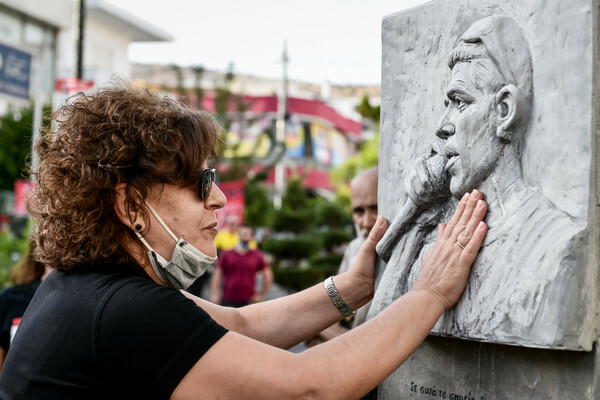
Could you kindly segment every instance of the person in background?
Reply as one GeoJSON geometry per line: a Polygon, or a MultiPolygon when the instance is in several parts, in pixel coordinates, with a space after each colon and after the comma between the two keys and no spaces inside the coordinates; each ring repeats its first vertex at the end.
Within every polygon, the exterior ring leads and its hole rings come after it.
{"type": "Polygon", "coordinates": [[[15,334],[21,319],[25,311],[41,282],[48,274],[52,269],[46,268],[40,263],[35,261],[33,257],[34,243],[30,240],[26,255],[14,267],[11,274],[11,280],[14,285],[5,289],[0,292],[0,372],[1,370],[12,340],[15,334]]]}
{"type": "MultiPolygon", "coordinates": [[[[240,224],[238,216],[234,214],[231,214],[226,216],[224,228],[220,229],[215,239],[215,245],[218,252],[234,249],[237,245],[239,241],[239,228],[240,224]]],[[[258,247],[256,242],[254,239],[249,243],[250,249],[257,249],[258,247]]]]}
{"type": "Polygon", "coordinates": [[[214,271],[211,284],[211,302],[225,306],[240,307],[262,301],[267,293],[273,280],[273,273],[270,267],[265,261],[263,253],[259,250],[250,248],[250,244],[253,240],[253,228],[243,225],[239,230],[239,241],[236,248],[221,253],[214,271]],[[255,293],[257,274],[262,274],[260,293],[255,293]]]}
{"type": "MultiPolygon", "coordinates": [[[[378,186],[378,167],[372,167],[368,169],[360,172],[351,180],[350,187],[350,198],[353,222],[357,236],[349,243],[344,252],[343,258],[338,270],[338,275],[348,271],[354,262],[359,253],[361,247],[367,238],[377,219],[378,211],[378,198],[377,194],[378,186]]],[[[366,318],[371,302],[369,302],[356,311],[354,315],[343,320],[339,323],[335,324],[311,338],[305,344],[310,347],[332,339],[346,332],[351,328],[358,326],[365,322],[366,318]]]]}

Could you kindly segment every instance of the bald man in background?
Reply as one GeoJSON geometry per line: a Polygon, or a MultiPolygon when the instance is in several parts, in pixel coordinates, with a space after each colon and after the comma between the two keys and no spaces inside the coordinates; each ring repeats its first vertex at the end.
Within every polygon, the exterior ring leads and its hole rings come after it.
{"type": "MultiPolygon", "coordinates": [[[[374,225],[378,214],[378,200],[377,196],[378,180],[378,171],[377,167],[372,167],[357,174],[350,183],[351,202],[352,214],[357,237],[350,242],[346,249],[338,271],[338,274],[348,271],[358,254],[360,248],[368,236],[370,231],[374,225]]],[[[355,327],[365,322],[366,317],[370,304],[370,302],[356,311],[351,327],[355,327]]]]}
{"type": "MultiPolygon", "coordinates": [[[[378,180],[378,171],[377,167],[372,167],[357,174],[352,180],[350,184],[350,196],[353,221],[357,237],[350,242],[345,250],[343,258],[338,270],[338,274],[348,271],[356,258],[362,245],[368,236],[371,229],[374,225],[378,214],[378,200],[377,196],[378,180]]],[[[366,318],[371,302],[369,302],[355,312],[354,316],[344,324],[336,324],[326,329],[307,341],[306,345],[310,347],[329,340],[348,331],[348,326],[353,328],[365,322],[366,318]]]]}

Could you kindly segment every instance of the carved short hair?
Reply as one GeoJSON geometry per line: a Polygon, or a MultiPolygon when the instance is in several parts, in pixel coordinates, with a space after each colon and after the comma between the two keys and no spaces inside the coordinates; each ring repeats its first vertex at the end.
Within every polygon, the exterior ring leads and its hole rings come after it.
{"type": "Polygon", "coordinates": [[[501,80],[491,82],[493,89],[497,90],[504,85],[513,84],[519,89],[519,93],[524,100],[520,103],[528,109],[522,110],[525,122],[521,129],[519,137],[524,135],[529,121],[533,105],[533,87],[531,54],[528,41],[519,25],[511,18],[501,15],[495,15],[475,21],[460,38],[455,46],[448,63],[451,70],[458,62],[470,62],[477,59],[486,58],[490,59],[496,67],[501,80]]]}
{"type": "Polygon", "coordinates": [[[36,174],[37,182],[29,208],[36,221],[34,236],[37,242],[36,258],[46,265],[58,270],[69,270],[85,268],[98,264],[120,265],[132,261],[124,246],[127,235],[133,235],[132,231],[120,221],[114,209],[116,197],[116,184],[127,182],[127,204],[138,212],[145,213],[144,208],[140,207],[150,185],[158,183],[170,183],[181,187],[196,184],[198,175],[207,159],[215,155],[219,127],[211,115],[203,111],[194,111],[171,99],[158,96],[142,89],[133,89],[123,83],[114,83],[91,94],[79,93],[53,115],[55,125],[46,131],[35,147],[41,160],[36,174]],[[142,199],[134,193],[137,188],[142,199]]]}

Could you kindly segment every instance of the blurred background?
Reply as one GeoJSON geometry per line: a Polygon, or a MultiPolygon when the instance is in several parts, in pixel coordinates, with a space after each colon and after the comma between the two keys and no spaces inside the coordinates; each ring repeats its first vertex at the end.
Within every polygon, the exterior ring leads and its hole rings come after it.
{"type": "Polygon", "coordinates": [[[218,171],[219,185],[228,197],[228,206],[219,213],[220,224],[231,213],[255,229],[261,248],[270,255],[277,284],[294,291],[316,283],[337,270],[346,243],[354,237],[350,208],[348,183],[355,173],[378,163],[381,53],[381,17],[421,4],[427,0],[309,0],[294,2],[267,0],[248,1],[62,0],[0,0],[0,289],[10,284],[10,270],[25,254],[31,222],[24,203],[33,183],[29,177],[29,166],[37,163],[31,147],[47,114],[64,104],[73,93],[92,90],[113,78],[126,79],[130,84],[182,100],[189,108],[203,108],[216,115],[223,127],[222,138],[225,144],[212,164],[218,171]]]}

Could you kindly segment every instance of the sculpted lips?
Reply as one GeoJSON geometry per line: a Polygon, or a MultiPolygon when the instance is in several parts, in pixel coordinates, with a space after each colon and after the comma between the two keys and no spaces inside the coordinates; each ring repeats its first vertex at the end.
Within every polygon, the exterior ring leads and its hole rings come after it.
{"type": "Polygon", "coordinates": [[[448,160],[445,166],[446,171],[452,173],[451,169],[455,163],[459,160],[459,155],[456,149],[455,150],[453,144],[447,144],[445,148],[445,155],[448,160]]]}
{"type": "Polygon", "coordinates": [[[445,167],[446,170],[450,172],[450,168],[458,161],[459,157],[458,155],[454,155],[456,156],[452,156],[446,164],[445,167]]]}

